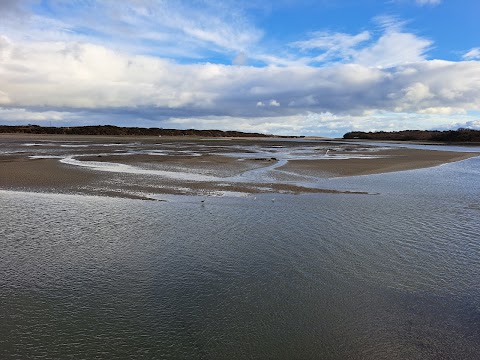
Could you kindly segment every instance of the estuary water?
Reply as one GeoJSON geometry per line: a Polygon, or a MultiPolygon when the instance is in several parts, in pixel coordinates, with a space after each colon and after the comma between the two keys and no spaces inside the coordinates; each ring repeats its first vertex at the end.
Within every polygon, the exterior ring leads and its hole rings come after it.
{"type": "Polygon", "coordinates": [[[325,179],[325,186],[371,192],[378,195],[325,194],[307,195],[266,195],[209,198],[170,196],[161,201],[146,201],[99,197],[0,191],[0,359],[246,359],[479,359],[480,344],[480,157],[428,169],[337,179],[325,179]]]}

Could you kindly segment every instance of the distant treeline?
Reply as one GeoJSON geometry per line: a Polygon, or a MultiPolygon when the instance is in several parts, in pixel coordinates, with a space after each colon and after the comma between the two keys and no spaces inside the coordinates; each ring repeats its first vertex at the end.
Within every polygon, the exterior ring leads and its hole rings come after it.
{"type": "Polygon", "coordinates": [[[342,137],[345,139],[358,139],[381,140],[408,141],[427,141],[450,142],[480,142],[480,130],[474,130],[461,128],[457,130],[441,131],[408,130],[395,132],[386,132],[382,131],[374,132],[348,132],[342,137]]]}
{"type": "Polygon", "coordinates": [[[139,136],[190,136],[213,137],[267,137],[271,135],[255,133],[248,133],[236,131],[206,130],[197,130],[193,129],[183,130],[174,129],[152,128],[126,127],[119,127],[110,125],[67,127],[44,127],[36,125],[8,126],[4,125],[0,125],[0,133],[14,133],[37,134],[51,134],[74,135],[116,135],[139,136]]]}

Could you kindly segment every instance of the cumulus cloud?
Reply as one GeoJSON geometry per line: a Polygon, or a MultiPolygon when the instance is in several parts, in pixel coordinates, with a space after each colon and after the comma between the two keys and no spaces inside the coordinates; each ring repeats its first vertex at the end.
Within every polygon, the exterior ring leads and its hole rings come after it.
{"type": "Polygon", "coordinates": [[[428,86],[422,83],[418,82],[416,83],[411,85],[403,90],[404,92],[404,99],[413,104],[418,103],[426,99],[429,99],[433,97],[433,95],[430,91],[428,86]]]}
{"type": "Polygon", "coordinates": [[[318,68],[305,66],[291,67],[243,67],[212,64],[183,64],[148,56],[136,56],[114,51],[98,45],[79,43],[37,43],[15,42],[8,40],[1,43],[0,79],[1,99],[3,104],[20,107],[39,107],[90,109],[111,108],[155,108],[157,112],[181,111],[185,113],[249,117],[290,115],[305,111],[356,114],[371,110],[400,111],[420,111],[444,107],[471,109],[478,109],[480,105],[480,62],[418,61],[395,67],[377,68],[359,64],[340,64],[318,68]]]}

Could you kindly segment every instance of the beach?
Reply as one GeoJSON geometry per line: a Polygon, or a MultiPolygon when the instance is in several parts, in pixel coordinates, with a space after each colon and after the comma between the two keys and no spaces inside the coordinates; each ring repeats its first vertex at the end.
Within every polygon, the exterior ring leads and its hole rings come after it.
{"type": "Polygon", "coordinates": [[[163,194],[210,195],[242,195],[264,193],[355,193],[355,191],[323,188],[317,185],[318,180],[328,178],[374,174],[430,167],[462,160],[479,154],[471,152],[438,151],[335,142],[320,140],[285,139],[279,138],[256,139],[180,137],[135,137],[2,134],[0,138],[0,189],[110,196],[130,198],[151,199],[163,194]]]}

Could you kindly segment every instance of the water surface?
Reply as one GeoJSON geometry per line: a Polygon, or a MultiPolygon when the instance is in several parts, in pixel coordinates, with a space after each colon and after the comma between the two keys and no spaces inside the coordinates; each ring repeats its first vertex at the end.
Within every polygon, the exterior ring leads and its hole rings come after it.
{"type": "Polygon", "coordinates": [[[166,196],[162,202],[97,197],[0,191],[0,289],[0,359],[110,359],[114,358],[265,359],[477,359],[480,349],[480,213],[479,157],[435,168],[361,177],[324,180],[330,185],[380,193],[376,195],[274,195],[239,197],[209,198],[166,196]]]}

